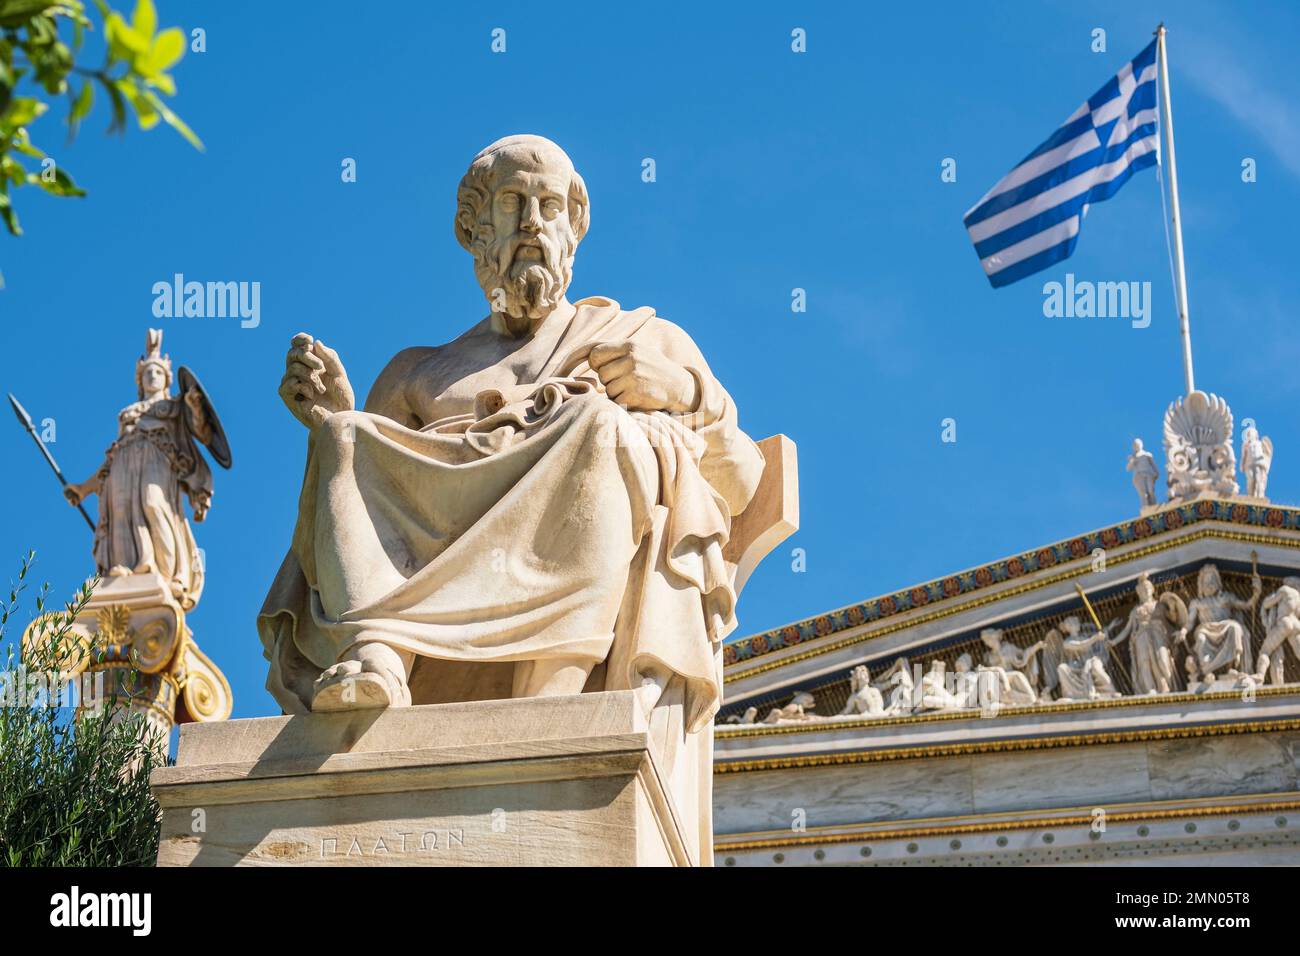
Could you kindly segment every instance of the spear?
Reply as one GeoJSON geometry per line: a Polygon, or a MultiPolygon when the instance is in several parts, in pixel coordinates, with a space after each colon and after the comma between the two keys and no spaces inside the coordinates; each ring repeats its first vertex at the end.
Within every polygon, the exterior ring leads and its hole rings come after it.
{"type": "Polygon", "coordinates": [[[1103,642],[1107,650],[1108,658],[1114,662],[1129,683],[1130,689],[1134,687],[1131,677],[1111,645],[1108,637],[1092,605],[1088,599],[1080,584],[1076,581],[1074,585],[1095,626],[1103,636],[1103,642]]]}
{"type": "MultiPolygon", "coordinates": [[[[8,399],[20,423],[31,436],[36,443],[61,484],[65,489],[69,485],[52,455],[37,433],[32,420],[28,413],[13,395],[9,392],[8,399]]],[[[92,530],[95,531],[95,523],[79,502],[76,506],[81,513],[92,530]]]]}
{"type": "MultiPolygon", "coordinates": [[[[1252,622],[1255,630],[1258,630],[1259,625],[1258,618],[1258,595],[1254,594],[1251,607],[1252,613],[1252,622]]],[[[1258,578],[1257,550],[1252,550],[1251,554],[1252,566],[1252,582],[1258,578]]]]}

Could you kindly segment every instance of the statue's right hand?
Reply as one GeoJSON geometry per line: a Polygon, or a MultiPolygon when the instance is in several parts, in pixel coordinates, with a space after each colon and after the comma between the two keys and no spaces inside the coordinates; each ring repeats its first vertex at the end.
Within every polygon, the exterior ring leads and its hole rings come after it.
{"type": "Polygon", "coordinates": [[[70,484],[64,487],[63,491],[65,498],[69,501],[70,505],[75,506],[81,503],[83,493],[80,485],[70,484]]]}
{"type": "Polygon", "coordinates": [[[353,410],[355,406],[354,394],[337,353],[305,332],[294,336],[286,358],[286,370],[279,389],[280,396],[295,418],[311,429],[336,412],[353,410]]]}

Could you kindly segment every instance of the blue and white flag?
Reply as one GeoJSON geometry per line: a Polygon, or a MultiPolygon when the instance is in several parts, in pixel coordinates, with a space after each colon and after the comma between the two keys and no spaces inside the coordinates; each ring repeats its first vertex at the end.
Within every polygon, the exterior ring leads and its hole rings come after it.
{"type": "Polygon", "coordinates": [[[1072,255],[1088,205],[1112,197],[1133,173],[1158,162],[1156,91],[1156,44],[1155,40],[1076,111],[1053,134],[995,186],[963,218],[985,272],[994,288],[1004,286],[1044,269],[1072,255]]]}

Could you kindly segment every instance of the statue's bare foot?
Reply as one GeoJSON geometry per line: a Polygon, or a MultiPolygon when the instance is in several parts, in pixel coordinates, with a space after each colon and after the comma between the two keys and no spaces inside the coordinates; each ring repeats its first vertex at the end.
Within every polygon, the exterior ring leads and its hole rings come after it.
{"type": "Polygon", "coordinates": [[[311,709],[314,713],[361,709],[411,706],[411,697],[407,680],[411,658],[385,644],[369,642],[356,645],[340,662],[325,670],[315,683],[311,709]]]}
{"type": "Polygon", "coordinates": [[[109,569],[108,574],[111,577],[122,577],[131,575],[133,573],[131,569],[123,565],[115,565],[109,569]]]}

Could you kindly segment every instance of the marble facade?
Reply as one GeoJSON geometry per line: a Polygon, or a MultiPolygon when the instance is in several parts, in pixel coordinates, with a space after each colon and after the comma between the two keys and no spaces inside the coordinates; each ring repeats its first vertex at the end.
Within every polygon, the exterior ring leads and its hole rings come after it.
{"type": "MultiPolygon", "coordinates": [[[[1134,446],[1141,514],[1135,519],[734,642],[727,647],[724,707],[718,718],[715,748],[715,853],[719,865],[1139,865],[1300,863],[1300,619],[1300,510],[1238,493],[1230,414],[1221,398],[1200,395],[1174,404],[1166,420],[1166,450],[1176,464],[1168,501],[1154,502],[1153,463],[1138,441],[1134,446]],[[1070,662],[1060,651],[1072,641],[1088,643],[1070,674],[1052,675],[1070,662]]],[[[1243,451],[1255,467],[1247,490],[1262,491],[1273,451],[1252,426],[1243,451]]]]}

